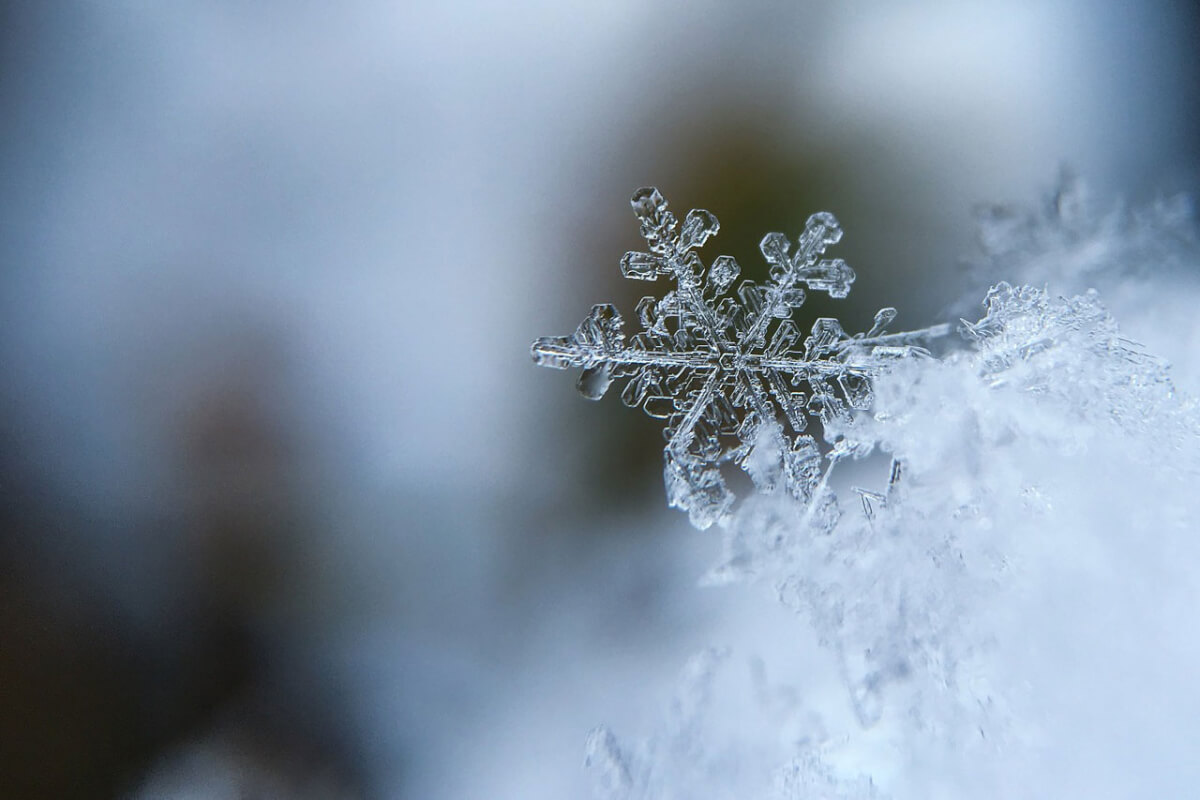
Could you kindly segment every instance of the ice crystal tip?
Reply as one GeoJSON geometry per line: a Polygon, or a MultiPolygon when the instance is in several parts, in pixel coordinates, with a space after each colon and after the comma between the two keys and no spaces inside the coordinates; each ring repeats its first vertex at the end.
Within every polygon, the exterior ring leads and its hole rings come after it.
{"type": "Polygon", "coordinates": [[[760,492],[783,489],[801,501],[814,502],[823,480],[822,455],[812,437],[803,433],[811,416],[830,424],[872,404],[872,378],[894,358],[925,353],[914,343],[949,331],[945,325],[892,335],[885,330],[896,317],[895,308],[880,309],[869,332],[849,336],[835,318],[818,318],[804,341],[792,317],[813,290],[836,298],[847,297],[856,275],[842,259],[825,258],[825,250],[841,241],[842,229],[832,213],[813,213],[795,242],[783,233],[767,233],[759,248],[769,267],[769,279],[764,285],[745,278],[731,291],[742,270],[734,258],[720,254],[707,267],[695,252],[720,230],[718,220],[710,211],[693,209],[680,224],[656,187],[637,189],[630,202],[647,250],[627,252],[619,263],[624,277],[648,281],[667,276],[676,286],[661,297],[646,296],[636,305],[638,331],[626,339],[621,315],[612,304],[596,305],[571,336],[537,338],[530,349],[535,363],[545,367],[583,369],[577,387],[588,399],[599,399],[614,382],[623,381],[622,402],[666,421],[664,480],[670,505],[689,511],[692,523],[703,529],[727,516],[734,500],[720,469],[731,462],[746,471],[760,492]]]}

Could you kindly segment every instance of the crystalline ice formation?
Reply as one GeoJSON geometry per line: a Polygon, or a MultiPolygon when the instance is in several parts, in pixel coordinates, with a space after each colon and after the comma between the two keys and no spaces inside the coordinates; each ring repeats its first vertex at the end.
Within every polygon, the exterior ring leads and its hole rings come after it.
{"type": "MultiPolygon", "coordinates": [[[[944,358],[906,364],[877,379],[872,414],[857,415],[844,435],[887,451],[905,470],[901,488],[874,517],[847,514],[830,530],[797,529],[794,514],[767,497],[742,505],[726,532],[726,562],[713,574],[721,580],[760,579],[774,585],[780,599],[803,615],[834,653],[860,727],[891,726],[902,747],[927,757],[970,766],[964,775],[1030,757],[1036,738],[1026,702],[1033,703],[1013,630],[1027,633],[1021,608],[1032,577],[1087,583],[1087,567],[1072,575],[1078,559],[1092,548],[1139,551],[1196,552],[1190,533],[1196,505],[1190,488],[1200,471],[1200,427],[1195,404],[1175,390],[1167,366],[1126,339],[1094,291],[1065,299],[1038,288],[999,283],[988,292],[983,319],[961,325],[970,347],[944,358]]],[[[1120,591],[1112,578],[1101,571],[1103,590],[1120,591]]],[[[986,795],[964,791],[956,796],[1009,796],[1002,787],[986,795]]]]}
{"type": "Polygon", "coordinates": [[[670,505],[688,510],[693,524],[703,529],[727,517],[734,499],[719,470],[730,462],[744,468],[761,492],[781,487],[802,502],[818,501],[823,480],[839,453],[825,454],[813,437],[804,433],[809,415],[828,424],[872,404],[872,379],[893,360],[924,353],[918,342],[947,332],[947,325],[891,335],[884,331],[897,315],[893,307],[880,310],[870,331],[849,336],[835,318],[818,318],[805,339],[792,317],[810,291],[822,291],[837,299],[846,297],[856,276],[843,260],[824,258],[825,249],[841,240],[842,230],[831,213],[812,214],[794,247],[783,233],[768,233],[759,246],[770,267],[770,282],[761,285],[745,279],[731,292],[741,268],[731,256],[718,256],[707,268],[695,251],[719,230],[719,222],[709,211],[691,210],[680,224],[657,189],[643,187],[631,200],[649,251],[627,253],[620,262],[624,277],[648,281],[667,276],[676,286],[663,297],[644,296],[636,308],[641,331],[626,340],[621,314],[610,304],[597,305],[571,336],[539,338],[530,348],[535,362],[545,367],[584,369],[577,386],[586,397],[598,400],[613,381],[624,380],[623,402],[667,421],[664,476],[670,505]]]}
{"type": "MultiPolygon", "coordinates": [[[[993,254],[1011,246],[1013,283],[995,283],[961,330],[964,346],[937,359],[909,358],[869,372],[870,413],[843,413],[822,424],[833,450],[814,461],[815,476],[842,455],[876,450],[892,457],[892,476],[861,496],[874,503],[871,514],[825,515],[830,492],[818,488],[800,513],[783,492],[748,497],[724,522],[725,555],[709,579],[765,583],[810,626],[822,658],[806,658],[803,669],[783,672],[788,704],[747,702],[730,670],[701,672],[712,692],[687,681],[684,694],[704,702],[677,704],[650,736],[620,739],[603,729],[590,740],[589,761],[603,798],[849,798],[1186,796],[1199,780],[1193,757],[1200,697],[1195,681],[1200,653],[1190,615],[1199,596],[1200,540],[1194,534],[1200,511],[1200,404],[1163,361],[1128,338],[1090,283],[1112,288],[1134,312],[1129,298],[1146,299],[1143,315],[1184,350],[1199,347],[1162,307],[1175,302],[1194,313],[1196,294],[1182,274],[1194,262],[1195,240],[1173,215],[1137,226],[1127,220],[1108,233],[1077,216],[1067,196],[1058,198],[1059,216],[995,238],[993,254]]],[[[739,466],[770,478],[784,428],[764,424],[739,466]]],[[[764,631],[765,643],[802,640],[774,628],[764,631]]],[[[843,362],[858,366],[868,355],[858,351],[843,362]]]]}
{"type": "Polygon", "coordinates": [[[1064,172],[1053,192],[1034,208],[994,204],[977,210],[979,250],[969,262],[970,288],[959,301],[960,314],[972,310],[981,292],[1001,277],[1016,285],[1044,286],[1063,296],[1081,295],[1090,289],[1097,290],[1126,333],[1154,353],[1169,360],[1179,385],[1195,394],[1200,388],[1200,327],[1195,311],[1196,299],[1200,294],[1200,231],[1194,203],[1187,195],[1163,197],[1144,205],[1128,205],[1091,196],[1084,182],[1064,172]]]}

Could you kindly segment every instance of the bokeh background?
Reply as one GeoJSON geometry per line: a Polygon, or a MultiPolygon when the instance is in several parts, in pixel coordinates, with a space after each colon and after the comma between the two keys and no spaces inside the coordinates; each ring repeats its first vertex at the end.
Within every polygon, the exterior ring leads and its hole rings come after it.
{"type": "Polygon", "coordinates": [[[699,647],[770,634],[783,612],[750,590],[695,588],[718,543],[663,507],[659,425],[609,399],[590,405],[575,395],[572,376],[532,367],[527,348],[534,336],[569,333],[594,302],[613,301],[628,314],[647,286],[621,280],[616,261],[639,243],[626,200],[640,185],[658,185],[677,208],[708,207],[724,225],[705,253],[732,253],[748,272],[761,267],[755,244],[770,229],[796,234],[812,211],[833,210],[848,233],[838,250],[860,277],[837,314],[856,331],[883,305],[897,305],[909,327],[943,321],[971,290],[972,206],[981,202],[1037,203],[1067,165],[1099,193],[1140,201],[1195,188],[1200,175],[1200,23],[1190,2],[607,2],[147,2],[61,2],[0,5],[0,375],[0,793],[13,797],[586,797],[582,742],[597,722],[634,729],[657,717],[681,664],[699,647]]]}

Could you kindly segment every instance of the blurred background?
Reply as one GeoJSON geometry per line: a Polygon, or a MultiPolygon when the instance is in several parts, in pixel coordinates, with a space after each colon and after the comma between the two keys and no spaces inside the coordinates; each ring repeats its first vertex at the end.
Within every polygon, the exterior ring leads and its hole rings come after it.
{"type": "Polygon", "coordinates": [[[658,185],[679,212],[703,206],[723,222],[704,255],[734,254],[748,273],[763,269],[755,245],[767,230],[797,234],[812,211],[834,211],[848,233],[838,250],[860,278],[837,312],[849,330],[865,329],[877,307],[895,304],[905,327],[941,322],[971,290],[972,205],[986,201],[1038,202],[1067,164],[1101,193],[1141,201],[1194,188],[1200,175],[1200,22],[1191,2],[738,2],[479,3],[67,1],[0,5],[0,221],[0,784],[8,797],[586,797],[582,742],[598,722],[633,730],[657,717],[681,664],[700,647],[769,633],[784,613],[754,591],[694,587],[719,545],[664,508],[659,422],[624,409],[616,397],[585,404],[567,374],[534,368],[527,351],[533,337],[569,333],[595,302],[615,301],[627,316],[648,286],[621,280],[617,260],[640,243],[627,200],[637,186],[658,185]]]}

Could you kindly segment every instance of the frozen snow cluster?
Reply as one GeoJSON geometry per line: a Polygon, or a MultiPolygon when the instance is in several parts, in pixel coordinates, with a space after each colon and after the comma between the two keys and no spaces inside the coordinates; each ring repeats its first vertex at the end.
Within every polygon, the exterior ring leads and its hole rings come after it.
{"type": "MultiPolygon", "coordinates": [[[[680,287],[649,309],[639,344],[624,345],[615,311],[592,312],[608,325],[534,343],[535,357],[643,381],[668,420],[667,491],[701,525],[720,522],[725,552],[708,581],[761,581],[798,614],[799,629],[778,634],[811,649],[804,670],[772,685],[760,663],[748,677],[735,665],[747,655],[710,650],[691,661],[660,731],[628,743],[602,727],[587,742],[599,796],[607,798],[793,798],[1188,797],[1200,786],[1200,683],[1200,541],[1194,533],[1200,514],[1200,412],[1163,361],[1125,337],[1094,287],[1111,294],[1152,334],[1153,301],[1160,298],[1170,325],[1163,342],[1189,342],[1198,335],[1187,309],[1200,298],[1191,276],[1200,264],[1189,205],[1177,200],[1143,212],[1095,211],[1078,185],[1067,180],[1041,213],[992,208],[983,216],[983,256],[973,268],[993,284],[979,320],[960,322],[956,344],[937,358],[913,342],[945,332],[934,328],[892,340],[879,325],[867,335],[819,337],[837,323],[819,319],[800,354],[787,293],[819,271],[809,290],[835,268],[813,266],[835,223],[819,214],[766,291],[739,290],[740,305],[688,300],[688,279],[701,291],[699,262],[674,243],[643,262],[647,277],[672,270],[680,287]],[[734,505],[718,475],[732,460],[751,473],[759,493],[734,505]],[[788,413],[792,401],[820,420],[823,445],[801,432],[804,413],[788,413]],[[787,344],[762,348],[768,313],[787,344]]],[[[843,297],[854,274],[842,264],[838,293],[843,297]]]]}

